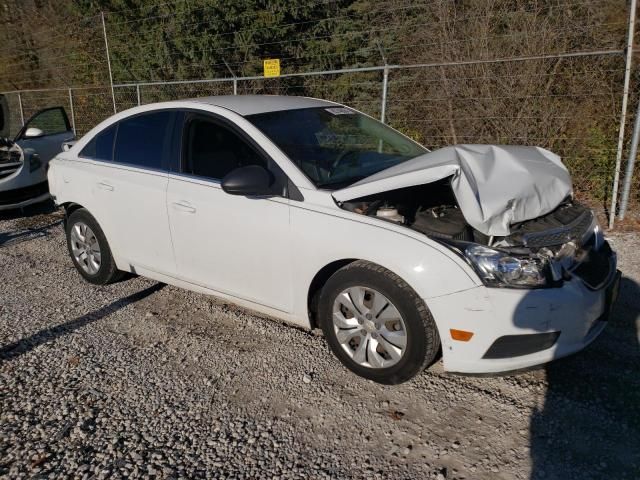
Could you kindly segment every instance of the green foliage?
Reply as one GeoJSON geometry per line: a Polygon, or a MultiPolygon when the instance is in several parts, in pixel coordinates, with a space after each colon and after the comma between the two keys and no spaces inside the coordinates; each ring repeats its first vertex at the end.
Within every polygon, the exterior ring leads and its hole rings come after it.
{"type": "Polygon", "coordinates": [[[590,127],[587,131],[587,135],[584,144],[579,146],[579,155],[572,157],[573,161],[568,164],[574,179],[580,179],[580,183],[576,187],[577,193],[601,202],[607,199],[610,192],[611,183],[615,164],[615,153],[617,148],[616,135],[617,125],[612,123],[604,127],[597,125],[590,127]]]}
{"type": "MultiPolygon", "coordinates": [[[[81,133],[113,112],[99,12],[104,12],[115,84],[254,76],[238,83],[238,92],[315,96],[346,103],[378,118],[381,112],[382,71],[261,79],[265,58],[280,58],[283,75],[381,64],[426,65],[430,67],[390,70],[386,122],[432,149],[452,143],[505,143],[543,146],[560,155],[573,174],[575,192],[600,203],[608,197],[615,157],[624,65],[622,56],[606,55],[481,63],[475,60],[504,59],[613,48],[624,44],[628,11],[618,1],[584,2],[532,2],[528,0],[479,0],[466,2],[446,0],[155,0],[4,0],[6,8],[0,12],[0,51],[0,58],[0,90],[97,85],[103,87],[76,91],[74,102],[81,133]],[[14,51],[20,51],[22,61],[15,63],[14,51]]],[[[209,83],[143,86],[140,91],[143,103],[233,92],[231,81],[209,83]]],[[[119,111],[137,103],[136,87],[120,87],[114,93],[119,111]]]]}
{"type": "Polygon", "coordinates": [[[348,43],[334,41],[334,21],[326,17],[340,17],[352,1],[340,0],[327,3],[302,0],[277,0],[273,1],[247,0],[241,2],[228,0],[213,2],[206,0],[181,1],[157,4],[124,0],[79,0],[75,3],[79,13],[85,15],[100,10],[107,11],[107,27],[115,82],[208,78],[230,76],[225,61],[237,76],[261,75],[263,58],[282,58],[283,72],[293,72],[301,65],[308,69],[340,67],[347,60],[348,43]]]}

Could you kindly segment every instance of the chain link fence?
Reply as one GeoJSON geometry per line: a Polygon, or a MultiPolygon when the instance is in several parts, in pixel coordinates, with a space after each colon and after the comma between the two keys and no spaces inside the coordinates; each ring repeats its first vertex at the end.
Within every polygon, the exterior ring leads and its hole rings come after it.
{"type": "MultiPolygon", "coordinates": [[[[592,206],[604,217],[609,215],[617,153],[626,159],[625,152],[619,150],[618,137],[620,131],[626,62],[624,49],[609,49],[498,58],[483,58],[415,64],[382,64],[336,70],[301,71],[297,65],[289,70],[283,58],[284,75],[267,79],[259,75],[232,77],[229,65],[229,75],[217,78],[158,82],[145,82],[71,88],[28,90],[5,93],[10,109],[13,134],[39,109],[61,105],[67,110],[77,135],[81,136],[114,113],[139,105],[163,101],[217,95],[270,94],[311,96],[344,103],[382,120],[431,149],[458,143],[524,144],[544,147],[560,155],[571,172],[577,197],[592,206]]],[[[640,219],[640,179],[637,174],[632,181],[628,215],[633,219],[640,219]]],[[[583,42],[591,28],[587,25],[572,32],[571,41],[583,42]]],[[[630,106],[634,107],[638,101],[631,86],[630,106]]],[[[617,43],[607,40],[598,45],[614,48],[617,43]]],[[[627,128],[623,144],[628,145],[631,128],[627,128]]],[[[421,45],[403,45],[403,52],[421,45]]],[[[386,62],[383,50],[380,57],[386,62]]]]}

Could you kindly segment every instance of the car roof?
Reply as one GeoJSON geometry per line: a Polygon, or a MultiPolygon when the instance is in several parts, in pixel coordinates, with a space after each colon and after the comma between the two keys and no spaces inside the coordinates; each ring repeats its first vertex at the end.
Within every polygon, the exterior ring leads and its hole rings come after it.
{"type": "Polygon", "coordinates": [[[231,110],[240,115],[244,116],[269,112],[307,108],[334,106],[338,104],[324,100],[309,97],[274,95],[227,95],[225,96],[214,96],[189,99],[189,101],[217,106],[231,110]]]}

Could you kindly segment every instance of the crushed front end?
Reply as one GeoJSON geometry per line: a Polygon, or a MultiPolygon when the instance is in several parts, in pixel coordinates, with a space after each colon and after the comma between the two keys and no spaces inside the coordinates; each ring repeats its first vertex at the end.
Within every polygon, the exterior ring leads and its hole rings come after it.
{"type": "Polygon", "coordinates": [[[491,236],[478,231],[467,222],[452,193],[447,178],[438,182],[386,192],[342,203],[342,208],[406,226],[421,233],[446,246],[469,263],[482,281],[482,286],[445,296],[424,299],[438,324],[442,343],[445,369],[456,372],[473,373],[504,372],[533,366],[576,352],[594,340],[604,327],[617,292],[619,274],[616,268],[616,257],[590,209],[568,198],[552,211],[540,217],[511,225],[509,235],[491,236]]]}
{"type": "Polygon", "coordinates": [[[484,286],[449,296],[427,300],[432,313],[447,327],[441,332],[445,369],[465,373],[505,372],[535,366],[579,351],[593,341],[605,327],[618,291],[620,275],[616,267],[616,255],[605,238],[591,209],[569,200],[545,216],[513,226],[511,235],[489,239],[483,244],[446,239],[442,241],[468,261],[482,279],[484,286]],[[473,332],[469,341],[456,341],[450,331],[473,332]]]}

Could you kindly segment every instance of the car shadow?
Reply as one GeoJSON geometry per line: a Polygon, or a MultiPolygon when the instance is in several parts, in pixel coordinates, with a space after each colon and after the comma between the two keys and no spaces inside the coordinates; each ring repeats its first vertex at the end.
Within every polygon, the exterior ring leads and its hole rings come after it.
{"type": "Polygon", "coordinates": [[[15,220],[11,231],[0,231],[0,247],[11,245],[34,239],[48,236],[52,228],[62,224],[62,215],[58,211],[55,205],[52,201],[46,201],[39,204],[14,210],[0,211],[0,220],[15,220]]]}
{"type": "Polygon", "coordinates": [[[640,321],[640,287],[634,280],[622,277],[619,298],[615,305],[606,328],[597,340],[583,352],[547,365],[545,371],[548,386],[542,406],[534,411],[530,420],[530,435],[532,468],[530,480],[624,478],[640,478],[640,321]]]}
{"type": "Polygon", "coordinates": [[[45,237],[49,235],[52,228],[62,224],[62,220],[61,219],[45,225],[34,228],[28,228],[12,232],[0,232],[0,247],[6,246],[19,243],[37,238],[45,237]]]}
{"type": "Polygon", "coordinates": [[[52,200],[50,199],[38,203],[20,208],[0,211],[0,220],[11,220],[21,218],[27,218],[42,215],[47,215],[55,212],[57,208],[52,200]]]}
{"type": "Polygon", "coordinates": [[[0,360],[5,361],[13,359],[34,349],[39,346],[57,339],[89,324],[97,321],[108,316],[117,311],[131,304],[139,301],[159,291],[167,285],[161,283],[156,284],[123,298],[117,300],[105,306],[69,321],[62,324],[41,330],[23,339],[0,348],[0,360]]]}

